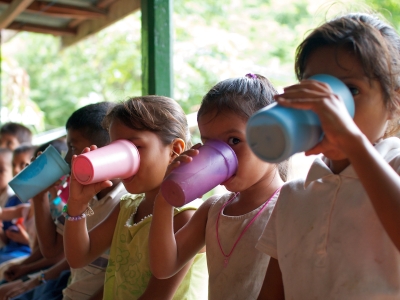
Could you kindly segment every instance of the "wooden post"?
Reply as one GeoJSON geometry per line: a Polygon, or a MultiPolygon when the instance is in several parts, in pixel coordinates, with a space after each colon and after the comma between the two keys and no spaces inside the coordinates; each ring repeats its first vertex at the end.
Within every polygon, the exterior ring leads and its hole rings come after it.
{"type": "Polygon", "coordinates": [[[142,95],[160,95],[169,97],[173,97],[173,70],[172,47],[172,10],[173,5],[172,0],[141,0],[142,24],[142,95]]]}

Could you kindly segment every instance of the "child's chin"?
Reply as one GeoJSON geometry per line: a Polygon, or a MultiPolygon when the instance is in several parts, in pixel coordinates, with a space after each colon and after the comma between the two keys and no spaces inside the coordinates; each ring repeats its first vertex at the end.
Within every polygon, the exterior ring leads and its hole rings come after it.
{"type": "Polygon", "coordinates": [[[236,174],[232,176],[225,181],[220,184],[223,185],[227,188],[227,187],[234,179],[236,175],[236,174]]]}
{"type": "Polygon", "coordinates": [[[338,150],[330,150],[323,153],[324,156],[331,160],[337,161],[340,160],[344,160],[348,158],[346,156],[342,151],[338,150]]]}

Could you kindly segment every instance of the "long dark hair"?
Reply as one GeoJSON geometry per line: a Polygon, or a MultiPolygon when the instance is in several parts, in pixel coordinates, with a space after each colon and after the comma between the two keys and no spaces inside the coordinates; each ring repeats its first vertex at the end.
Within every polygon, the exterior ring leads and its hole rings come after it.
{"type": "MultiPolygon", "coordinates": [[[[369,79],[379,81],[382,87],[385,104],[388,111],[395,113],[400,111],[400,98],[398,94],[400,87],[400,38],[398,34],[392,27],[385,23],[377,17],[373,15],[362,13],[352,13],[332,20],[313,30],[298,47],[296,51],[295,67],[296,77],[302,81],[304,72],[308,59],[313,51],[321,47],[326,46],[344,47],[355,54],[359,58],[365,74],[369,79]]],[[[400,125],[397,120],[393,120],[387,130],[386,136],[392,135],[400,130],[400,125]]]]}
{"type": "MultiPolygon", "coordinates": [[[[226,79],[216,84],[203,98],[197,117],[198,119],[205,114],[209,112],[215,112],[217,114],[223,111],[226,112],[231,112],[237,115],[246,121],[258,110],[274,102],[275,102],[274,95],[278,94],[270,81],[266,78],[258,74],[248,74],[243,77],[226,79]]],[[[280,176],[285,182],[287,179],[288,165],[288,161],[285,161],[278,164],[277,165],[280,176]]]]}

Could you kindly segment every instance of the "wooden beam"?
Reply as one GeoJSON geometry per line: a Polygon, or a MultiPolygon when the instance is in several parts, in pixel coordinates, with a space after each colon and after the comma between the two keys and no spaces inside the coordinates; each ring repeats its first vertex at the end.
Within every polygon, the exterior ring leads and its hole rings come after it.
{"type": "Polygon", "coordinates": [[[108,9],[108,16],[104,18],[93,20],[87,20],[83,22],[76,27],[77,35],[72,37],[70,36],[63,36],[61,40],[62,42],[62,48],[70,46],[93,34],[98,32],[119,20],[127,16],[140,8],[140,0],[120,0],[113,3],[108,9]]]}
{"type": "Polygon", "coordinates": [[[8,7],[0,16],[0,29],[3,29],[13,22],[18,15],[25,10],[26,7],[30,5],[33,1],[34,0],[14,0],[8,7]]]}
{"type": "MultiPolygon", "coordinates": [[[[61,18],[76,19],[91,19],[105,17],[106,15],[106,10],[95,7],[97,8],[87,8],[67,5],[57,4],[50,4],[49,2],[39,1],[35,1],[25,8],[25,12],[35,13],[43,15],[61,18]]],[[[0,0],[0,3],[9,4],[13,1],[11,0],[0,0]]]]}
{"type": "Polygon", "coordinates": [[[96,7],[101,8],[106,8],[106,7],[119,0],[99,0],[96,6],[96,7]]]}
{"type": "Polygon", "coordinates": [[[7,29],[11,29],[19,31],[25,31],[38,33],[51,34],[57,36],[73,36],[77,33],[74,29],[66,28],[60,28],[45,26],[33,24],[24,23],[16,22],[12,22],[7,28],[7,29]]]}
{"type": "MultiPolygon", "coordinates": [[[[117,0],[100,0],[96,5],[97,8],[102,9],[106,8],[112,4],[113,3],[119,1],[117,0]]],[[[69,29],[70,28],[74,28],[76,27],[84,21],[80,19],[76,19],[72,21],[68,24],[69,29]]]]}

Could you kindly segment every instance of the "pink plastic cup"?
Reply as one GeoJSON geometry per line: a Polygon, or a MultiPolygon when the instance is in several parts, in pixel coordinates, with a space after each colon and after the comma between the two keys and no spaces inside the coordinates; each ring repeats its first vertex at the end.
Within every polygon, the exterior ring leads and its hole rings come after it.
{"type": "Polygon", "coordinates": [[[86,185],[107,180],[119,178],[122,179],[126,179],[136,174],[139,168],[140,162],[140,158],[139,153],[135,145],[131,142],[127,140],[116,140],[108,145],[78,156],[73,160],[72,171],[77,181],[82,184],[86,185]]]}
{"type": "Polygon", "coordinates": [[[190,163],[183,164],[176,168],[166,177],[161,185],[161,193],[168,203],[176,207],[180,207],[200,197],[218,185],[232,177],[236,172],[238,164],[237,158],[231,147],[227,144],[218,140],[208,140],[199,150],[198,156],[197,154],[190,163]]]}

